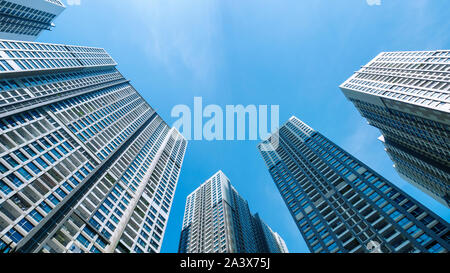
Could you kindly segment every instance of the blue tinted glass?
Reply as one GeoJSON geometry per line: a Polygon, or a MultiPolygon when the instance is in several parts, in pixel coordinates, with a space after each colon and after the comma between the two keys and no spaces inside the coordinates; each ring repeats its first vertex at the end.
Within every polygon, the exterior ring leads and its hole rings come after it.
{"type": "Polygon", "coordinates": [[[28,232],[30,232],[34,227],[31,222],[24,218],[25,219],[23,219],[19,222],[19,226],[20,226],[25,230],[28,232]]]}
{"type": "Polygon", "coordinates": [[[66,181],[63,185],[69,192],[73,190],[73,188],[74,187],[70,186],[66,181]]]}
{"type": "Polygon", "coordinates": [[[32,144],[39,152],[43,152],[45,150],[36,142],[32,143],[32,144]]]}
{"type": "Polygon", "coordinates": [[[23,149],[32,157],[34,157],[36,154],[37,156],[36,152],[33,151],[29,146],[25,146],[23,149]]]}
{"type": "Polygon", "coordinates": [[[44,139],[40,139],[39,141],[46,147],[49,148],[53,146],[48,142],[48,141],[44,139]]]}
{"type": "Polygon", "coordinates": [[[42,171],[33,163],[31,162],[26,165],[36,174],[38,174],[42,171]]]}
{"type": "Polygon", "coordinates": [[[45,162],[45,161],[40,158],[38,158],[37,157],[36,162],[40,165],[45,169],[50,166],[45,162]]]}
{"type": "Polygon", "coordinates": [[[59,152],[54,149],[50,151],[52,152],[51,153],[57,157],[59,160],[62,156],[59,152]]]}
{"type": "Polygon", "coordinates": [[[94,219],[92,217],[89,221],[90,224],[95,228],[99,229],[100,228],[100,224],[94,219]]]}
{"type": "Polygon", "coordinates": [[[14,229],[9,230],[6,234],[13,242],[18,243],[22,238],[23,240],[23,237],[17,230],[13,228],[14,229]]]}
{"type": "Polygon", "coordinates": [[[101,251],[97,248],[94,246],[93,245],[90,251],[92,253],[101,253],[101,251]]]}
{"type": "Polygon", "coordinates": [[[36,209],[34,210],[30,213],[30,215],[36,222],[40,222],[43,218],[43,217],[36,209]]]}
{"type": "Polygon", "coordinates": [[[96,235],[95,231],[90,228],[87,226],[85,226],[83,230],[86,234],[87,234],[92,238],[96,235]]]}
{"type": "Polygon", "coordinates": [[[46,153],[45,155],[44,153],[44,157],[49,161],[52,163],[55,163],[56,161],[50,154],[46,153]]]}
{"type": "Polygon", "coordinates": [[[20,151],[15,151],[14,154],[23,162],[29,159],[20,151]]]}
{"type": "Polygon", "coordinates": [[[8,175],[7,178],[17,187],[21,187],[19,186],[23,185],[23,183],[16,175],[12,174],[8,175]]]}
{"type": "Polygon", "coordinates": [[[47,213],[49,213],[51,211],[51,207],[47,204],[45,202],[41,202],[43,203],[39,204],[39,207],[45,211],[47,213]]]}
{"type": "Polygon", "coordinates": [[[61,146],[56,147],[64,154],[68,154],[68,152],[64,147],[60,145],[61,146]]]}
{"type": "Polygon", "coordinates": [[[58,194],[59,195],[63,198],[64,198],[68,195],[61,189],[59,187],[56,191],[58,194]]]}
{"type": "Polygon", "coordinates": [[[55,197],[52,193],[47,199],[53,203],[55,205],[59,204],[60,200],[59,202],[59,199],[56,198],[56,195],[55,197]]]}
{"type": "Polygon", "coordinates": [[[96,241],[98,245],[99,244],[101,247],[105,248],[106,247],[106,243],[101,239],[99,237],[96,241]]]}
{"type": "Polygon", "coordinates": [[[13,167],[13,168],[19,165],[17,161],[13,159],[10,155],[7,155],[2,158],[7,162],[9,162],[7,163],[13,167]]]}
{"type": "Polygon", "coordinates": [[[34,177],[27,171],[23,168],[19,168],[21,169],[18,169],[18,172],[27,180],[29,180],[34,177]]]}
{"type": "Polygon", "coordinates": [[[0,190],[6,195],[8,195],[11,191],[12,193],[12,189],[4,182],[0,180],[0,190]]]}
{"type": "Polygon", "coordinates": [[[1,162],[0,164],[0,172],[3,173],[7,172],[8,170],[1,162]]]}
{"type": "Polygon", "coordinates": [[[88,239],[82,235],[80,234],[77,238],[77,239],[83,246],[88,247],[90,243],[88,239]]]}

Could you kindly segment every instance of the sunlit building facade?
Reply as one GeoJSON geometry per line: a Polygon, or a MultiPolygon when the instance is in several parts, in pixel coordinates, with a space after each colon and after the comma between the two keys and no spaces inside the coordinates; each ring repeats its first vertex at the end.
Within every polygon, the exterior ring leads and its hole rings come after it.
{"type": "Polygon", "coordinates": [[[389,52],[382,52],[357,72],[340,86],[344,94],[355,106],[368,123],[381,131],[382,135],[379,139],[384,143],[386,151],[394,163],[394,167],[403,178],[444,205],[450,208],[450,57],[450,50],[438,50],[436,51],[389,52]]]}
{"type": "Polygon", "coordinates": [[[64,4],[59,0],[0,0],[0,39],[18,40],[29,41],[33,41],[45,30],[51,30],[54,26],[53,21],[65,8],[64,4]]]}
{"type": "Polygon", "coordinates": [[[253,216],[250,211],[247,201],[241,197],[231,184],[229,180],[222,171],[219,171],[205,182],[187,197],[182,230],[180,239],[179,250],[180,253],[259,253],[280,252],[274,234],[266,224],[260,220],[259,216],[253,216]]]}
{"type": "Polygon", "coordinates": [[[0,247],[2,251],[59,253],[70,252],[160,252],[161,246],[186,148],[187,142],[177,130],[169,127],[115,67],[116,63],[103,49],[87,47],[0,40],[0,247]],[[24,57],[18,58],[11,51],[19,52],[24,57]]]}
{"type": "Polygon", "coordinates": [[[274,235],[277,242],[277,244],[280,250],[280,253],[289,253],[289,251],[285,242],[283,238],[276,232],[275,231],[274,235]]]}
{"type": "Polygon", "coordinates": [[[257,145],[279,191],[311,252],[318,253],[354,252],[431,252],[436,253],[449,252],[450,228],[447,222],[377,173],[369,167],[297,118],[292,116],[283,126],[268,139],[257,145]]]}

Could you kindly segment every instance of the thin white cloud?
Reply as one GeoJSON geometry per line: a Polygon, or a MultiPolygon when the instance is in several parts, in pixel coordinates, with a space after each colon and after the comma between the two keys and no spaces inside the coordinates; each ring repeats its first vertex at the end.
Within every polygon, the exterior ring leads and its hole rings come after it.
{"type": "Polygon", "coordinates": [[[369,146],[373,142],[374,138],[374,135],[372,131],[368,129],[369,124],[360,124],[362,125],[358,125],[345,141],[344,145],[345,145],[350,153],[354,154],[363,152],[365,148],[369,146]]]}
{"type": "Polygon", "coordinates": [[[412,41],[421,41],[424,47],[415,49],[413,50],[420,50],[443,49],[448,45],[450,38],[447,31],[450,26],[450,22],[445,22],[443,26],[439,16],[435,16],[435,12],[441,12],[441,10],[437,9],[434,1],[420,0],[413,1],[409,1],[405,4],[396,3],[404,9],[404,13],[410,15],[416,23],[412,26],[409,20],[405,20],[405,23],[398,26],[393,33],[394,40],[398,45],[400,47],[404,48],[405,37],[412,41]]]}
{"type": "Polygon", "coordinates": [[[139,33],[136,33],[130,38],[135,40],[137,46],[143,46],[148,58],[153,62],[157,62],[172,75],[176,75],[180,69],[186,69],[191,72],[192,76],[199,80],[210,81],[214,79],[215,69],[220,51],[220,43],[218,40],[220,22],[218,19],[217,5],[215,1],[160,1],[137,0],[128,2],[136,12],[136,22],[142,25],[137,26],[139,33]]]}

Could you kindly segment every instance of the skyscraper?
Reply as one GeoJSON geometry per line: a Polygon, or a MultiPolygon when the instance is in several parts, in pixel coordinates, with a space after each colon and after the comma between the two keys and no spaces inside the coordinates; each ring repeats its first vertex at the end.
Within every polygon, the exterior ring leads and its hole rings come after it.
{"type": "Polygon", "coordinates": [[[382,135],[379,139],[384,143],[385,149],[394,163],[394,167],[403,178],[419,188],[446,206],[450,207],[450,76],[450,50],[445,50],[432,51],[400,52],[385,52],[381,53],[357,72],[340,86],[344,94],[356,107],[369,124],[380,129],[382,135]]]}
{"type": "Polygon", "coordinates": [[[446,252],[450,249],[449,242],[450,228],[448,223],[391,183],[359,160],[295,117],[291,117],[283,126],[268,139],[259,144],[258,147],[273,179],[311,252],[446,252]]]}
{"type": "Polygon", "coordinates": [[[273,233],[267,225],[260,220],[259,216],[254,217],[250,211],[247,201],[241,197],[231,184],[229,180],[222,171],[219,171],[205,182],[187,197],[179,248],[179,253],[250,253],[273,252],[281,252],[277,248],[275,238],[273,233]]]}
{"type": "Polygon", "coordinates": [[[281,253],[287,253],[289,252],[286,244],[283,238],[276,232],[274,232],[274,235],[281,253]]]}
{"type": "Polygon", "coordinates": [[[284,241],[279,234],[273,231],[260,217],[257,212],[253,217],[253,219],[256,241],[258,245],[258,252],[263,253],[288,253],[287,247],[284,241]]]}
{"type": "Polygon", "coordinates": [[[103,49],[86,47],[0,40],[0,166],[0,249],[24,252],[159,252],[186,148],[187,142],[177,130],[169,127],[119,72],[114,61],[103,49]]]}
{"type": "Polygon", "coordinates": [[[53,20],[66,8],[60,0],[0,0],[0,39],[18,40],[29,41],[34,41],[43,30],[50,30],[54,27],[53,20]]]}

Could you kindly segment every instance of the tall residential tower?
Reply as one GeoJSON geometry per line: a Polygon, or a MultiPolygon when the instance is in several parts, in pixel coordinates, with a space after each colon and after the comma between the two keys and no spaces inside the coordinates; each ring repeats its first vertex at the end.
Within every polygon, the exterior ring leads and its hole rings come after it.
{"type": "Polygon", "coordinates": [[[356,107],[369,124],[380,129],[382,135],[379,139],[384,143],[385,149],[394,163],[394,167],[403,178],[434,198],[445,206],[450,207],[450,75],[450,50],[445,50],[432,51],[400,52],[385,52],[381,53],[357,72],[340,86],[344,94],[356,107]]]}
{"type": "Polygon", "coordinates": [[[258,145],[270,173],[311,252],[370,252],[374,251],[391,252],[449,252],[450,227],[447,222],[435,214],[363,163],[297,118],[293,117],[267,140],[258,145]]]}
{"type": "Polygon", "coordinates": [[[160,252],[161,245],[186,148],[187,142],[177,130],[169,127],[119,72],[114,61],[103,49],[86,47],[0,40],[0,247],[3,251],[40,252],[160,252]]]}
{"type": "Polygon", "coordinates": [[[253,216],[250,211],[247,201],[240,196],[238,192],[234,189],[229,180],[222,171],[219,171],[205,182],[187,197],[184,217],[179,249],[179,253],[279,253],[288,249],[278,245],[280,241],[284,243],[282,240],[277,240],[275,233],[260,219],[258,215],[253,216]]]}
{"type": "Polygon", "coordinates": [[[280,235],[272,230],[260,217],[257,212],[253,217],[254,228],[255,232],[256,241],[258,245],[258,253],[289,253],[285,242],[280,235]]]}
{"type": "Polygon", "coordinates": [[[40,34],[44,30],[51,30],[54,26],[53,21],[65,8],[63,4],[60,0],[0,0],[0,39],[18,40],[29,41],[34,41],[40,34]]]}

